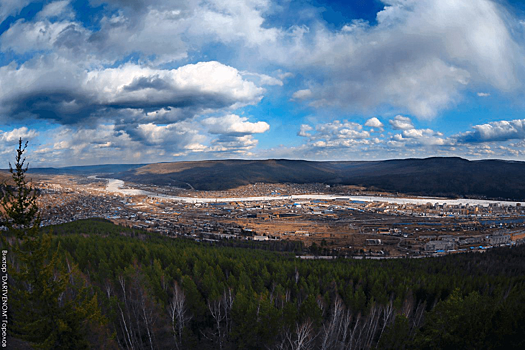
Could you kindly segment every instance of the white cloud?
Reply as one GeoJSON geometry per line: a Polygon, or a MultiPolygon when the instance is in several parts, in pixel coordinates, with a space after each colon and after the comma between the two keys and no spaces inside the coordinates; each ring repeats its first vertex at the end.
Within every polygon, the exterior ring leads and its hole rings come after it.
{"type": "Polygon", "coordinates": [[[58,17],[65,13],[67,17],[72,17],[71,9],[68,8],[70,1],[68,0],[64,0],[62,1],[58,1],[52,2],[44,6],[42,10],[36,15],[37,19],[58,17]]]}
{"type": "Polygon", "coordinates": [[[306,124],[301,125],[298,136],[308,137],[308,144],[310,147],[323,148],[346,148],[358,145],[363,145],[375,143],[376,139],[372,140],[368,131],[363,131],[360,124],[352,122],[335,120],[334,122],[316,125],[315,128],[306,124]]]}
{"type": "Polygon", "coordinates": [[[309,89],[302,89],[304,90],[299,90],[293,93],[292,98],[292,99],[297,100],[301,100],[308,99],[312,97],[312,91],[309,89]]]}
{"type": "Polygon", "coordinates": [[[386,104],[423,119],[434,118],[441,110],[452,107],[461,100],[464,90],[481,85],[490,86],[504,92],[514,91],[521,88],[524,75],[522,42],[510,28],[517,23],[517,19],[504,10],[501,4],[488,0],[408,0],[397,2],[386,2],[385,9],[377,14],[377,25],[371,26],[363,22],[349,24],[339,32],[330,30],[320,21],[301,30],[287,32],[280,44],[280,51],[269,46],[266,57],[285,65],[294,57],[293,63],[287,66],[296,71],[312,73],[316,78],[311,80],[309,86],[315,106],[336,106],[367,111],[379,109],[386,104]]]}
{"type": "Polygon", "coordinates": [[[369,131],[361,131],[362,127],[360,124],[353,122],[335,120],[334,122],[323,124],[318,125],[315,127],[316,133],[319,136],[331,138],[365,138],[370,136],[369,131]]]}
{"type": "Polygon", "coordinates": [[[58,150],[67,149],[71,147],[71,144],[67,141],[60,141],[55,143],[54,142],[53,148],[54,150],[58,150]]]}
{"type": "Polygon", "coordinates": [[[298,133],[298,136],[307,137],[311,136],[311,133],[308,133],[313,130],[313,127],[309,125],[305,124],[302,124],[298,133]]]}
{"type": "Polygon", "coordinates": [[[383,124],[378,118],[374,117],[372,117],[366,121],[364,125],[369,127],[378,128],[383,128],[384,125],[383,124]]]}
{"type": "MultiPolygon", "coordinates": [[[[213,61],[186,65],[177,69],[167,70],[152,69],[132,64],[127,64],[118,68],[89,71],[85,83],[88,91],[95,91],[99,93],[98,99],[105,105],[119,104],[130,105],[138,104],[175,106],[198,103],[193,97],[209,99],[212,105],[217,102],[212,99],[225,99],[227,104],[235,104],[239,106],[256,103],[260,100],[263,89],[250,82],[244,80],[239,72],[234,68],[213,61]]],[[[202,101],[203,105],[207,105],[206,101],[202,101]]]]}
{"type": "Polygon", "coordinates": [[[258,142],[252,135],[243,135],[245,136],[225,137],[221,137],[213,141],[211,145],[208,150],[209,152],[213,152],[229,154],[233,154],[246,155],[249,151],[253,149],[257,146],[258,142]]]}
{"type": "Polygon", "coordinates": [[[50,142],[41,146],[34,152],[37,156],[37,163],[48,165],[79,165],[109,163],[144,163],[157,162],[175,159],[173,154],[186,155],[198,149],[197,145],[206,142],[206,136],[199,133],[197,124],[191,121],[181,121],[176,123],[165,125],[158,125],[151,123],[138,125],[135,129],[130,131],[120,130],[113,124],[98,124],[91,127],[79,127],[61,126],[48,130],[45,135],[50,142]]]}
{"type": "MultiPolygon", "coordinates": [[[[273,3],[265,0],[177,1],[165,0],[144,2],[140,1],[91,1],[92,5],[104,5],[108,11],[99,21],[97,30],[82,28],[70,20],[69,24],[77,26],[74,31],[68,25],[68,21],[61,22],[68,30],[60,34],[63,40],[57,40],[55,36],[40,37],[41,41],[48,40],[47,44],[39,43],[48,47],[55,44],[55,49],[70,51],[80,59],[108,63],[114,63],[126,55],[139,53],[145,61],[153,62],[158,65],[186,58],[189,50],[197,50],[207,43],[220,42],[254,48],[276,41],[279,36],[280,30],[265,25],[265,14],[272,11],[273,3]]],[[[15,49],[19,52],[31,52],[30,47],[19,45],[17,38],[27,42],[29,39],[25,33],[31,32],[36,27],[45,28],[47,18],[74,18],[74,13],[65,0],[46,5],[35,18],[37,23],[20,22],[9,30],[9,40],[6,35],[1,39],[2,47],[15,49]]],[[[30,2],[18,0],[3,0],[0,9],[0,16],[16,12],[30,2]]]]}
{"type": "Polygon", "coordinates": [[[22,9],[28,5],[31,1],[32,0],[2,0],[0,3],[0,23],[2,23],[7,17],[11,16],[15,16],[19,14],[22,9]]]}
{"type": "MultiPolygon", "coordinates": [[[[52,50],[64,56],[87,62],[92,66],[113,64],[127,55],[138,55],[141,61],[155,66],[189,57],[189,53],[196,53],[209,43],[220,42],[239,56],[259,67],[278,64],[286,73],[306,77],[309,88],[293,93],[293,100],[311,99],[312,106],[336,106],[353,110],[373,110],[391,106],[420,118],[431,118],[460,101],[464,90],[484,85],[506,92],[522,88],[523,72],[523,44],[509,28],[519,24],[519,20],[506,12],[501,4],[488,0],[425,0],[385,1],[385,9],[378,13],[376,26],[358,19],[335,31],[324,24],[315,9],[301,13],[297,24],[291,27],[272,26],[267,20],[269,15],[285,13],[289,8],[287,3],[276,4],[268,0],[216,0],[177,2],[161,0],[151,2],[107,0],[110,15],[103,16],[96,31],[65,17],[51,23],[49,16],[73,14],[66,0],[47,4],[33,22],[18,21],[0,37],[2,49],[22,53],[34,50],[52,50]]],[[[258,72],[260,84],[283,84],[278,79],[258,72]]],[[[15,1],[2,2],[2,11],[16,12],[15,1]]]]}
{"type": "Polygon", "coordinates": [[[0,131],[0,139],[1,141],[11,143],[18,142],[21,137],[23,141],[27,141],[32,139],[38,136],[38,132],[35,130],[29,129],[25,126],[20,128],[16,128],[10,131],[6,132],[0,131]]]}
{"type": "Polygon", "coordinates": [[[138,132],[147,143],[152,144],[163,144],[169,141],[177,140],[177,136],[188,132],[188,130],[181,130],[179,125],[175,124],[165,125],[156,125],[152,123],[146,124],[139,124],[137,128],[138,132]]]}
{"type": "Polygon", "coordinates": [[[525,139],[525,119],[516,119],[518,120],[504,121],[496,121],[480,125],[473,126],[474,131],[469,131],[455,136],[455,137],[459,143],[474,143],[487,142],[504,141],[516,139],[525,139]]]}
{"type": "Polygon", "coordinates": [[[146,57],[154,56],[155,63],[166,63],[187,57],[188,44],[182,38],[192,18],[187,18],[189,13],[184,4],[178,2],[169,4],[165,7],[160,7],[153,6],[142,9],[138,12],[120,11],[110,17],[104,17],[101,21],[101,30],[90,35],[88,41],[93,50],[101,57],[112,61],[135,51],[139,48],[141,53],[146,57]]]}
{"type": "MultiPolygon", "coordinates": [[[[184,148],[189,151],[194,152],[204,152],[208,150],[208,147],[202,144],[198,143],[193,143],[186,145],[184,148]]],[[[185,153],[183,153],[179,155],[183,155],[185,153]]]]}
{"type": "Polygon", "coordinates": [[[294,76],[294,74],[290,72],[282,72],[281,70],[277,71],[279,72],[279,79],[284,80],[286,79],[294,76]]]}
{"type": "MultiPolygon", "coordinates": [[[[353,159],[355,157],[364,158],[381,155],[398,158],[404,156],[418,156],[412,153],[414,149],[421,150],[420,156],[433,152],[448,151],[454,141],[444,136],[441,132],[428,129],[416,129],[409,118],[398,115],[390,121],[393,127],[402,132],[397,134],[379,135],[373,138],[369,131],[365,131],[359,123],[345,121],[337,121],[316,125],[315,128],[306,124],[302,125],[298,135],[306,137],[308,141],[301,146],[301,155],[315,158],[323,156],[333,159],[344,159],[345,154],[353,159]]],[[[373,120],[367,125],[378,128],[380,121],[373,120]]]]}
{"type": "Polygon", "coordinates": [[[400,141],[409,141],[412,145],[433,146],[439,146],[449,144],[449,141],[444,138],[442,133],[434,131],[430,129],[407,129],[402,131],[402,135],[396,134],[393,140],[400,141]]]}
{"type": "Polygon", "coordinates": [[[260,121],[255,123],[249,122],[247,117],[240,117],[234,114],[231,114],[220,117],[211,117],[203,120],[202,124],[208,127],[209,132],[213,134],[243,135],[263,133],[269,130],[270,126],[268,123],[260,121]]]}
{"type": "Polygon", "coordinates": [[[264,14],[271,8],[271,2],[267,0],[212,0],[203,3],[194,14],[189,32],[195,35],[207,36],[211,35],[216,37],[223,42],[241,41],[250,47],[265,45],[274,42],[278,39],[279,33],[278,29],[264,26],[265,19],[264,14]]]}
{"type": "MultiPolygon", "coordinates": [[[[9,87],[0,91],[0,114],[12,118],[32,116],[47,119],[53,119],[63,124],[82,123],[91,118],[108,118],[107,110],[122,110],[128,109],[147,110],[148,115],[129,113],[125,120],[132,123],[134,118],[144,118],[153,123],[155,117],[166,118],[171,116],[180,119],[182,115],[175,110],[187,111],[186,119],[199,112],[226,109],[232,109],[259,102],[265,90],[246,80],[235,68],[212,61],[186,65],[175,69],[156,69],[129,63],[117,68],[106,68],[90,70],[80,67],[67,60],[50,56],[24,63],[19,68],[15,65],[0,67],[0,85],[9,87]]],[[[119,114],[115,111],[112,118],[119,114]]]]}
{"type": "Polygon", "coordinates": [[[19,20],[0,36],[0,45],[3,51],[11,50],[19,54],[35,51],[48,51],[54,49],[66,49],[77,47],[78,42],[72,42],[67,38],[72,38],[75,40],[86,38],[87,32],[80,23],[73,22],[68,20],[53,22],[45,18],[34,22],[27,22],[23,20],[19,20]]]}
{"type": "Polygon", "coordinates": [[[251,76],[257,78],[259,85],[274,85],[283,86],[283,83],[281,79],[278,79],[268,75],[264,74],[249,72],[244,71],[240,73],[244,76],[242,77],[251,76]]]}
{"type": "MultiPolygon", "coordinates": [[[[303,3],[290,28],[278,21],[291,7],[290,2],[273,2],[268,0],[138,1],[110,0],[90,0],[94,6],[104,3],[104,13],[88,26],[80,21],[67,0],[47,3],[33,19],[17,20],[0,36],[1,51],[16,56],[16,61],[0,68],[0,117],[8,123],[15,119],[31,121],[36,118],[65,125],[62,140],[46,135],[47,148],[59,153],[92,152],[81,161],[85,162],[104,151],[114,156],[125,149],[123,160],[146,159],[153,154],[184,154],[213,152],[246,154],[258,144],[254,134],[268,131],[270,125],[261,121],[250,121],[235,109],[259,103],[265,92],[263,85],[283,86],[286,81],[300,90],[283,90],[299,104],[307,103],[315,107],[337,107],[329,111],[350,110],[353,114],[377,110],[378,115],[407,114],[419,119],[432,118],[461,101],[466,90],[488,98],[487,91],[522,95],[524,76],[522,22],[504,9],[504,3],[486,0],[387,0],[374,25],[357,18],[336,31],[324,22],[319,10],[303,3]],[[208,59],[221,56],[223,62],[181,63],[208,59]],[[94,130],[94,125],[103,125],[99,135],[94,130]]],[[[443,151],[456,141],[457,147],[478,154],[488,151],[475,143],[523,140],[523,128],[518,121],[503,121],[473,126],[472,130],[447,138],[437,131],[415,128],[410,118],[399,115],[388,122],[398,132],[371,138],[371,129],[364,130],[360,124],[345,121],[301,126],[298,135],[305,138],[305,150],[323,147],[326,156],[333,149],[386,152],[386,142],[415,148],[429,145],[443,151]]],[[[29,2],[24,0],[2,0],[0,4],[0,18],[18,14],[29,2]]],[[[384,124],[376,117],[366,120],[365,127],[382,129],[384,124]]],[[[493,146],[492,152],[505,151],[493,146]]]]}
{"type": "Polygon", "coordinates": [[[396,130],[401,130],[414,129],[414,126],[410,118],[399,115],[398,115],[393,119],[389,121],[389,122],[392,128],[396,130]]]}
{"type": "Polygon", "coordinates": [[[101,125],[91,129],[85,128],[76,129],[65,126],[59,126],[44,133],[49,142],[40,146],[37,150],[33,152],[37,158],[33,163],[34,165],[39,164],[47,166],[55,166],[78,165],[113,163],[137,162],[137,160],[133,157],[133,153],[141,149],[140,143],[132,141],[126,133],[117,133],[113,125],[101,125]],[[98,146],[106,144],[110,141],[111,147],[103,148],[98,146]]]}

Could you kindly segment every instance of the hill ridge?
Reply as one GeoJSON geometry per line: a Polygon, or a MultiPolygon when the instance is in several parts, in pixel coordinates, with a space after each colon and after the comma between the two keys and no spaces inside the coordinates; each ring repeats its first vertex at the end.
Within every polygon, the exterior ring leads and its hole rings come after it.
{"type": "MultiPolygon", "coordinates": [[[[356,185],[376,188],[388,191],[420,195],[496,198],[500,199],[525,200],[525,162],[500,160],[496,159],[470,160],[458,157],[429,157],[420,158],[395,159],[376,161],[322,161],[275,159],[256,160],[246,159],[211,160],[145,164],[121,165],[109,165],[86,167],[71,167],[55,170],[59,173],[81,174],[83,170],[86,174],[93,174],[102,170],[114,177],[130,182],[161,185],[168,185],[186,188],[191,187],[198,190],[224,190],[255,183],[323,183],[333,185],[356,185]]],[[[36,174],[41,169],[32,169],[36,174]]],[[[53,173],[48,168],[45,173],[53,173]]]]}

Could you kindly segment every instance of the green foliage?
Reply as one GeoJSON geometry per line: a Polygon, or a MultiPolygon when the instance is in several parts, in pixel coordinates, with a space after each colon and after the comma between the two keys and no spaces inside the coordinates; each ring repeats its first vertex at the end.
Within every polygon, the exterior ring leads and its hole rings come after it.
{"type": "Polygon", "coordinates": [[[393,323],[387,328],[385,332],[381,337],[380,341],[377,348],[380,349],[403,349],[407,347],[407,343],[410,338],[410,328],[409,321],[407,317],[403,315],[398,315],[393,323]]]}
{"type": "MultiPolygon", "coordinates": [[[[171,346],[160,339],[174,339],[169,334],[162,336],[170,323],[166,307],[174,294],[170,287],[176,280],[185,294],[187,311],[191,318],[183,332],[186,346],[205,348],[218,344],[217,324],[210,314],[209,303],[221,300],[225,291],[231,289],[235,301],[226,318],[220,324],[223,347],[254,348],[272,347],[286,339],[283,334],[289,334],[290,339],[297,339],[293,332],[300,326],[312,321],[312,332],[323,333],[330,319],[333,305],[338,295],[352,319],[348,326],[352,329],[356,324],[365,326],[377,321],[377,334],[371,337],[371,342],[381,348],[404,348],[441,346],[460,347],[480,343],[501,344],[500,348],[518,348],[524,344],[519,334],[525,323],[525,297],[522,291],[525,286],[525,247],[494,249],[484,254],[466,254],[433,259],[411,259],[380,261],[339,260],[333,261],[311,261],[295,259],[292,255],[258,250],[221,247],[131,230],[100,220],[87,220],[60,226],[61,235],[55,237],[54,244],[77,261],[82,272],[90,275],[92,286],[103,291],[102,305],[112,331],[123,344],[126,336],[117,304],[110,305],[113,297],[124,300],[118,281],[120,275],[128,276],[126,298],[143,296],[156,315],[154,325],[150,326],[159,348],[171,346]],[[391,303],[397,316],[384,323],[382,311],[391,303]],[[100,225],[99,234],[85,235],[86,229],[100,225]],[[141,277],[131,284],[137,271],[141,277]],[[427,314],[423,318],[426,304],[427,314]]],[[[149,347],[147,335],[142,333],[136,340],[149,347]]],[[[130,314],[139,303],[132,304],[128,299],[130,314]]]]}
{"type": "Polygon", "coordinates": [[[459,289],[455,289],[451,295],[445,300],[440,302],[436,307],[428,316],[427,322],[420,335],[417,344],[424,348],[447,349],[481,349],[485,343],[487,335],[491,332],[492,325],[488,321],[492,316],[493,308],[488,297],[483,297],[477,292],[473,292],[463,298],[459,289]]]}
{"type": "Polygon", "coordinates": [[[522,324],[524,315],[524,307],[519,305],[523,300],[523,292],[506,293],[500,290],[494,296],[482,295],[476,291],[463,295],[457,288],[447,299],[440,302],[428,315],[425,325],[418,334],[414,342],[417,347],[431,349],[490,349],[503,348],[507,349],[524,347],[525,343],[522,336],[524,328],[522,324]]]}
{"type": "Polygon", "coordinates": [[[5,194],[2,201],[2,206],[4,210],[6,220],[4,220],[6,226],[16,234],[18,238],[22,238],[25,234],[27,228],[34,226],[39,223],[37,215],[38,209],[36,202],[36,194],[33,188],[27,184],[25,174],[28,169],[25,163],[26,160],[23,155],[27,147],[27,142],[24,144],[20,138],[19,145],[15,159],[15,169],[9,162],[10,171],[14,185],[14,189],[10,186],[4,186],[5,190],[5,194]]]}
{"type": "Polygon", "coordinates": [[[14,264],[9,266],[11,311],[12,325],[10,329],[13,335],[29,342],[35,347],[45,349],[55,349],[88,348],[87,329],[103,322],[96,297],[90,293],[75,266],[69,264],[69,271],[66,271],[64,257],[58,248],[53,246],[51,234],[39,231],[40,222],[34,189],[28,185],[25,175],[27,170],[23,156],[27,146],[20,139],[15,160],[15,167],[10,166],[14,187],[7,187],[2,203],[5,214],[4,221],[9,230],[10,237],[2,236],[2,244],[15,257],[14,264]]]}

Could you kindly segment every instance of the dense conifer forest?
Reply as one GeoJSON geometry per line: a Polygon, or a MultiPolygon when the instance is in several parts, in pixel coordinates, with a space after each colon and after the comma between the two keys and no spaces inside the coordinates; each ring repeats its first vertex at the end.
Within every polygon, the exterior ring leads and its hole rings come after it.
{"type": "Polygon", "coordinates": [[[61,263],[65,266],[77,264],[80,277],[92,295],[96,295],[103,321],[84,329],[84,336],[94,348],[102,346],[130,349],[186,348],[211,349],[267,349],[430,348],[523,348],[525,327],[525,247],[494,249],[484,254],[464,254],[431,259],[303,261],[288,253],[271,252],[260,249],[229,248],[171,238],[118,226],[104,220],[85,220],[53,227],[53,250],[58,249],[61,263]]]}

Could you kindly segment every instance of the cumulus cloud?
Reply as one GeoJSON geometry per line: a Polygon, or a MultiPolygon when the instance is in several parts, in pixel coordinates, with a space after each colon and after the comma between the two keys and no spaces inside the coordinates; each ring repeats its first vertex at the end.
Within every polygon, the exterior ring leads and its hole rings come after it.
{"type": "MultiPolygon", "coordinates": [[[[124,153],[118,160],[137,161],[151,158],[160,160],[170,156],[182,156],[197,152],[242,153],[254,148],[258,142],[252,135],[269,131],[269,123],[250,120],[231,113],[240,108],[259,103],[265,91],[261,86],[280,86],[292,73],[273,68],[276,77],[259,71],[238,70],[230,65],[208,60],[201,62],[194,57],[189,61],[198,63],[179,65],[179,60],[188,58],[188,52],[199,52],[205,45],[218,43],[253,49],[276,41],[280,30],[265,24],[265,15],[273,10],[274,4],[265,0],[176,2],[168,0],[141,1],[93,0],[90,5],[104,7],[90,26],[80,20],[69,0],[47,2],[32,19],[22,18],[15,21],[0,36],[0,50],[16,57],[16,61],[0,68],[0,117],[7,121],[44,119],[55,133],[45,134],[46,144],[39,149],[40,156],[49,151],[48,160],[72,157],[79,163],[98,162],[96,156],[124,153]]],[[[0,16],[15,15],[30,1],[6,1],[0,3],[0,16]]]]}
{"type": "Polygon", "coordinates": [[[35,51],[50,51],[54,49],[74,49],[81,50],[84,54],[84,49],[78,46],[87,34],[87,30],[79,23],[68,20],[60,21],[51,21],[47,18],[42,18],[41,20],[30,22],[20,19],[12,25],[0,37],[0,42],[1,48],[5,51],[10,50],[18,54],[23,54],[35,51]]]}
{"type": "Polygon", "coordinates": [[[240,136],[252,134],[264,133],[270,129],[270,125],[267,123],[262,121],[254,123],[248,121],[248,118],[239,116],[234,114],[231,114],[220,117],[212,117],[202,120],[203,125],[207,126],[210,133],[215,134],[221,134],[233,136],[235,135],[240,136]]]}
{"type": "Polygon", "coordinates": [[[404,145],[421,146],[439,146],[449,144],[449,140],[445,139],[442,133],[429,129],[417,129],[413,128],[403,130],[402,134],[398,134],[394,135],[393,140],[399,142],[404,141],[404,145]]]}
{"type": "Polygon", "coordinates": [[[343,129],[352,129],[354,133],[362,131],[359,124],[335,121],[331,123],[320,124],[313,127],[304,123],[301,127],[299,135],[305,137],[306,141],[302,145],[295,147],[284,147],[280,149],[272,149],[262,153],[267,156],[275,152],[281,157],[298,158],[302,157],[323,160],[364,160],[414,157],[418,158],[434,156],[459,156],[474,159],[494,158],[513,159],[525,157],[525,119],[521,120],[501,121],[473,126],[472,130],[456,135],[446,136],[440,131],[427,128],[415,128],[410,120],[395,118],[390,121],[399,122],[398,126],[402,126],[397,133],[387,133],[373,137],[369,134],[361,134],[356,137],[348,132],[342,132],[343,129]],[[512,144],[511,140],[519,140],[512,144]]]}
{"type": "Polygon", "coordinates": [[[389,121],[389,122],[392,128],[396,130],[403,130],[414,129],[414,126],[410,118],[399,115],[398,115],[393,119],[389,121]]]}
{"type": "Polygon", "coordinates": [[[460,134],[455,137],[459,143],[479,143],[486,142],[503,141],[521,139],[525,139],[525,119],[516,119],[518,120],[504,121],[506,120],[492,122],[480,125],[476,125],[472,127],[473,131],[468,131],[464,133],[460,134]]]}
{"type": "Polygon", "coordinates": [[[298,136],[307,137],[311,136],[311,133],[308,133],[313,130],[313,127],[309,125],[305,124],[302,124],[298,133],[298,136]]]}
{"type": "MultiPolygon", "coordinates": [[[[414,118],[398,115],[386,125],[400,132],[371,136],[372,129],[363,130],[362,125],[346,121],[301,126],[298,135],[305,138],[305,149],[323,148],[325,155],[336,148],[376,150],[390,142],[415,148],[429,146],[444,149],[453,143],[476,154],[483,154],[482,143],[524,138],[518,121],[496,122],[474,126],[472,130],[447,138],[437,131],[414,127],[413,119],[430,119],[461,101],[466,90],[487,98],[492,90],[502,94],[522,93],[524,47],[522,21],[505,10],[504,3],[487,0],[383,0],[385,7],[378,14],[374,24],[355,19],[337,29],[325,22],[314,5],[303,3],[291,26],[280,20],[292,8],[292,3],[263,0],[144,1],[92,0],[88,3],[101,9],[88,25],[81,20],[68,0],[47,2],[36,15],[11,21],[0,37],[0,49],[5,57],[14,57],[13,62],[0,68],[0,116],[4,121],[45,119],[64,140],[45,134],[46,149],[55,155],[74,152],[117,155],[119,150],[126,150],[122,159],[135,160],[194,153],[249,154],[257,145],[256,134],[268,131],[268,123],[242,117],[240,108],[258,103],[266,92],[262,86],[282,91],[298,104],[307,103],[314,107],[353,113],[376,111],[378,115],[405,114],[414,118]]],[[[30,2],[25,0],[2,0],[0,4],[0,20],[17,15],[30,2]]],[[[376,117],[365,121],[365,127],[382,129],[384,124],[376,117]]],[[[31,129],[26,129],[24,137],[37,137],[31,129]]],[[[505,151],[492,147],[494,153],[505,151]]]]}
{"type": "Polygon", "coordinates": [[[408,125],[398,125],[397,129],[403,131],[399,134],[394,134],[389,141],[389,145],[395,147],[404,147],[408,146],[412,147],[423,146],[443,146],[441,150],[445,155],[449,155],[451,151],[457,153],[462,152],[466,155],[479,157],[483,155],[498,154],[505,156],[518,155],[520,151],[514,148],[521,148],[525,139],[525,119],[518,119],[507,121],[495,121],[484,124],[472,126],[472,130],[447,137],[445,137],[443,133],[429,129],[417,129],[408,125]],[[486,143],[499,143],[496,149],[486,143]],[[514,143],[508,143],[512,140],[521,140],[520,142],[514,143]]]}
{"type": "Polygon", "coordinates": [[[97,125],[97,128],[72,128],[69,126],[61,126],[52,129],[44,134],[49,141],[30,154],[32,157],[36,156],[36,163],[44,164],[48,166],[52,164],[56,166],[113,163],[119,163],[130,162],[137,163],[143,161],[140,157],[134,156],[142,149],[139,142],[132,141],[126,133],[118,133],[113,125],[102,125],[97,125]],[[105,145],[110,147],[100,147],[105,145]]]}
{"type": "Polygon", "coordinates": [[[176,14],[180,6],[173,4],[164,11],[160,11],[154,6],[141,12],[128,11],[126,7],[101,18],[99,22],[99,30],[95,31],[85,28],[82,24],[72,20],[74,14],[69,10],[70,17],[65,15],[66,4],[54,2],[44,7],[42,11],[37,14],[35,21],[19,20],[6,31],[0,38],[1,45],[4,50],[9,49],[21,54],[33,51],[31,44],[60,52],[63,55],[71,56],[84,61],[86,60],[98,63],[112,63],[134,52],[139,48],[141,55],[153,58],[159,63],[171,61],[186,57],[188,47],[181,37],[185,30],[184,18],[179,18],[176,14]],[[50,16],[59,16],[60,21],[52,21],[50,16]]]}
{"type": "Polygon", "coordinates": [[[173,155],[181,156],[198,153],[202,154],[245,155],[256,146],[258,142],[252,135],[267,132],[271,126],[265,122],[249,122],[248,118],[231,114],[220,117],[194,118],[190,120],[185,120],[166,125],[158,125],[153,123],[141,124],[134,130],[125,130],[129,135],[130,139],[138,141],[144,145],[165,150],[173,155]]]}
{"type": "Polygon", "coordinates": [[[178,151],[189,144],[193,144],[204,141],[204,136],[198,135],[198,131],[192,128],[190,124],[183,122],[176,123],[165,125],[157,125],[152,123],[144,124],[139,124],[136,129],[136,132],[129,136],[135,139],[139,139],[144,145],[162,145],[160,146],[169,145],[165,147],[174,151],[178,151]]]}
{"type": "Polygon", "coordinates": [[[103,91],[98,98],[101,104],[109,106],[142,107],[181,107],[199,105],[210,108],[220,108],[235,105],[239,106],[256,103],[260,100],[263,90],[251,82],[245,81],[235,68],[213,61],[186,65],[177,69],[167,70],[152,69],[132,64],[128,64],[115,69],[94,70],[89,72],[85,84],[89,91],[103,91]]]}
{"type": "Polygon", "coordinates": [[[6,132],[0,131],[0,139],[1,141],[11,143],[18,142],[20,138],[27,141],[32,139],[37,136],[38,136],[38,132],[35,130],[29,129],[25,126],[20,128],[16,128],[10,131],[6,132]]]}
{"type": "Polygon", "coordinates": [[[173,160],[177,157],[186,155],[197,149],[199,144],[203,149],[207,149],[202,143],[206,141],[206,136],[199,133],[197,125],[190,121],[182,121],[167,125],[158,125],[151,123],[141,124],[133,129],[121,130],[113,124],[101,124],[91,127],[84,126],[80,127],[66,125],[48,130],[44,135],[49,141],[33,152],[37,158],[37,162],[41,164],[68,165],[80,165],[110,163],[147,163],[173,160]]]}
{"type": "MultiPolygon", "coordinates": [[[[430,118],[461,100],[463,90],[483,84],[507,93],[523,86],[523,46],[512,27],[520,24],[519,20],[505,11],[501,4],[490,0],[424,0],[384,1],[385,8],[377,14],[377,24],[373,26],[357,18],[338,30],[327,27],[312,8],[312,15],[300,17],[300,22],[290,27],[273,26],[267,20],[268,16],[285,11],[289,5],[285,3],[278,5],[268,0],[217,1],[213,0],[181,2],[158,0],[149,2],[108,0],[91,2],[95,5],[105,3],[111,11],[99,18],[97,29],[89,28],[62,14],[72,13],[67,1],[51,2],[32,21],[18,20],[0,38],[1,49],[24,54],[38,50],[51,50],[69,58],[89,62],[93,66],[113,64],[127,55],[138,55],[142,62],[158,65],[183,59],[210,43],[220,42],[242,57],[250,59],[258,66],[277,64],[289,74],[298,74],[306,77],[308,88],[296,91],[292,98],[297,101],[308,99],[314,107],[335,106],[352,109],[373,110],[389,105],[420,118],[430,118]]],[[[16,13],[21,7],[11,0],[5,0],[0,8],[7,13],[16,13]]],[[[282,81],[261,73],[257,83],[281,85],[282,81]]]]}
{"type": "Polygon", "coordinates": [[[265,45],[276,41],[279,35],[279,29],[265,26],[265,21],[264,14],[271,9],[271,1],[267,0],[223,0],[221,1],[213,0],[203,4],[195,14],[193,19],[194,23],[189,29],[192,34],[207,36],[212,35],[224,42],[230,42],[241,41],[250,47],[265,45]]]}
{"type": "MultiPolygon", "coordinates": [[[[68,160],[66,165],[74,165],[105,163],[145,163],[175,160],[187,157],[204,157],[213,155],[220,156],[246,156],[257,146],[258,142],[253,135],[265,132],[270,128],[266,122],[249,122],[247,118],[234,115],[226,115],[222,117],[195,117],[166,124],[159,124],[154,122],[140,123],[136,125],[121,125],[101,122],[95,125],[65,125],[48,131],[44,137],[50,141],[40,147],[36,152],[39,163],[65,165],[63,161],[68,160]]],[[[27,134],[29,130],[23,129],[19,130],[27,134]]]]}
{"type": "Polygon", "coordinates": [[[257,146],[258,142],[252,135],[234,136],[225,135],[215,140],[214,140],[208,150],[208,152],[229,154],[248,155],[250,150],[251,150],[257,146]]]}
{"type": "MultiPolygon", "coordinates": [[[[114,62],[127,55],[139,53],[144,60],[159,64],[176,61],[188,57],[188,51],[211,42],[221,42],[236,45],[240,43],[248,47],[255,47],[273,42],[279,37],[280,29],[265,26],[265,14],[272,11],[272,3],[266,0],[220,1],[211,0],[205,1],[173,1],[169,0],[141,1],[94,1],[90,3],[95,6],[104,5],[108,10],[98,21],[98,30],[83,28],[71,20],[60,23],[69,30],[60,33],[60,37],[76,40],[57,40],[57,36],[47,35],[48,45],[63,51],[70,51],[82,59],[93,59],[104,62],[114,62]]],[[[10,39],[5,36],[1,39],[3,48],[10,47],[20,52],[29,47],[17,46],[17,38],[28,39],[26,33],[31,31],[32,27],[45,27],[48,18],[63,15],[67,5],[66,1],[48,3],[38,15],[34,24],[22,20],[8,30],[10,39]]],[[[17,12],[30,1],[4,0],[0,9],[0,15],[17,12]]]]}
{"type": "Polygon", "coordinates": [[[315,125],[315,128],[306,124],[301,125],[298,136],[308,137],[308,144],[310,147],[323,148],[345,148],[357,145],[362,145],[374,143],[375,139],[370,138],[370,132],[362,130],[362,126],[360,124],[353,122],[336,120],[336,121],[328,123],[315,125]]]}
{"type": "Polygon", "coordinates": [[[129,63],[117,68],[87,70],[60,58],[44,57],[24,64],[19,67],[9,65],[0,68],[0,85],[11,87],[0,92],[1,112],[4,116],[13,118],[28,117],[51,119],[64,124],[83,123],[87,118],[107,117],[107,110],[138,109],[147,112],[150,122],[155,116],[164,117],[175,114],[164,112],[172,109],[186,111],[188,118],[204,110],[232,109],[258,102],[262,97],[264,90],[253,83],[245,80],[235,68],[213,61],[187,65],[174,69],[155,69],[129,63]],[[158,110],[159,114],[150,113],[158,110]]]}
{"type": "MultiPolygon", "coordinates": [[[[403,156],[398,150],[411,150],[418,149],[422,151],[421,155],[426,154],[431,149],[445,151],[455,142],[444,136],[441,132],[430,129],[416,129],[409,118],[399,115],[389,121],[393,129],[402,131],[401,133],[384,135],[382,134],[375,138],[358,123],[346,121],[336,121],[328,123],[319,124],[314,127],[303,123],[298,134],[307,138],[307,142],[303,145],[302,151],[309,155],[320,155],[321,150],[323,155],[330,155],[336,159],[342,156],[332,152],[344,152],[352,150],[362,155],[368,152],[372,154],[390,154],[395,157],[403,156]]],[[[365,122],[365,126],[380,128],[384,125],[376,118],[371,118],[365,122]]],[[[404,156],[415,156],[408,153],[404,156]]]]}
{"type": "Polygon", "coordinates": [[[315,127],[317,137],[323,137],[329,139],[363,139],[369,137],[370,133],[367,131],[362,131],[362,126],[359,124],[354,122],[342,121],[336,120],[336,121],[329,123],[318,125],[315,127]]]}
{"type": "Polygon", "coordinates": [[[378,118],[374,117],[372,117],[366,121],[364,125],[369,127],[376,128],[383,128],[384,125],[383,124],[378,118]]]}
{"type": "Polygon", "coordinates": [[[503,9],[499,3],[488,0],[408,0],[404,1],[384,1],[385,9],[377,14],[377,25],[371,26],[362,20],[352,23],[335,32],[318,23],[302,29],[288,32],[284,38],[290,38],[282,46],[282,55],[277,54],[275,49],[268,49],[268,58],[278,60],[285,65],[291,54],[294,58],[293,67],[311,72],[316,78],[311,80],[309,86],[317,106],[331,105],[354,109],[374,110],[385,104],[404,110],[419,118],[433,118],[443,109],[449,108],[461,100],[463,91],[479,84],[489,85],[504,92],[513,91],[522,87],[523,67],[523,47],[521,39],[515,37],[512,27],[518,20],[503,9]]]}

